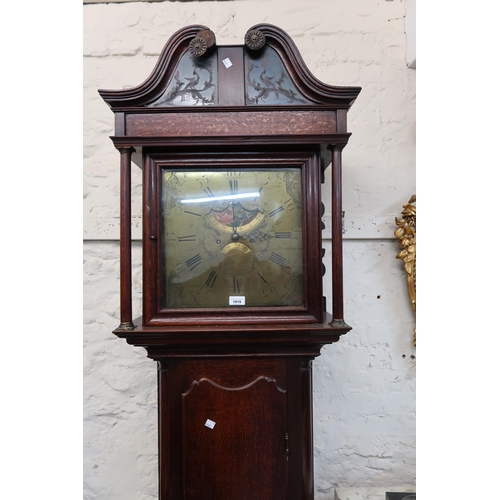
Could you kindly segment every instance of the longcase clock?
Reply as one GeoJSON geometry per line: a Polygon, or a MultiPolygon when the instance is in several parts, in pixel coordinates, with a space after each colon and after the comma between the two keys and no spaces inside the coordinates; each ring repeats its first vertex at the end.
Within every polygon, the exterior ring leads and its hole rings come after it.
{"type": "Polygon", "coordinates": [[[341,151],[348,141],[347,112],[361,88],[326,85],[311,75],[289,35],[276,26],[261,24],[250,28],[240,46],[217,46],[214,32],[202,25],[187,26],[170,37],[150,77],[135,89],[98,91],[115,115],[115,134],[111,139],[120,153],[121,191],[121,322],[113,333],[135,346],[142,346],[158,366],[159,450],[159,500],[313,500],[312,380],[311,365],[323,346],[334,342],[350,330],[343,317],[341,202],[341,151]],[[131,163],[143,170],[143,315],[132,319],[131,264],[131,163]],[[322,282],[326,267],[323,261],[321,185],[326,168],[332,168],[332,304],[326,304],[322,282]]]}

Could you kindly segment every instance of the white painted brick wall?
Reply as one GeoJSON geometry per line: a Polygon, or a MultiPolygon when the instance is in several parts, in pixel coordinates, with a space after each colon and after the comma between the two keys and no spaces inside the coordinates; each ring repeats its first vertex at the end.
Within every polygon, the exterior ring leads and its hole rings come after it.
{"type": "MultiPolygon", "coordinates": [[[[333,500],[335,486],[382,486],[394,484],[415,484],[415,351],[412,345],[414,317],[409,304],[401,261],[395,259],[399,246],[393,235],[394,219],[415,189],[415,71],[406,66],[405,1],[295,0],[221,2],[164,2],[84,5],[84,299],[84,500],[141,500],[157,498],[157,435],[156,368],[143,349],[132,347],[110,333],[119,323],[118,173],[119,156],[108,137],[113,134],[113,114],[97,94],[99,88],[116,89],[138,85],[149,76],[165,43],[173,33],[187,24],[202,23],[214,30],[219,44],[241,44],[248,27],[261,22],[273,23],[291,34],[311,72],[326,84],[362,86],[363,90],[348,115],[348,128],[353,134],[343,156],[345,228],[344,243],[345,317],[353,330],[336,344],[325,347],[314,363],[314,428],[316,499],[333,500]]],[[[141,308],[140,241],[133,247],[134,273],[134,311],[139,316],[141,308]]],[[[134,233],[140,238],[141,178],[139,169],[134,169],[133,194],[134,233]]]]}

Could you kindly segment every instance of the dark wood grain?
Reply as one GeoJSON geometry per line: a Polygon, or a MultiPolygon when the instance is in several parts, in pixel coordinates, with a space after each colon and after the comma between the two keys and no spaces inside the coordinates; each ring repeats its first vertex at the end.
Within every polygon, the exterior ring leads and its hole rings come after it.
{"type": "Polygon", "coordinates": [[[160,498],[193,498],[222,499],[243,498],[265,500],[288,499],[313,500],[312,439],[310,361],[303,362],[298,358],[284,359],[280,357],[259,358],[253,357],[239,357],[235,355],[217,358],[162,358],[159,364],[160,423],[160,498]],[[204,426],[208,418],[216,423],[212,430],[204,426]]]}
{"type": "Polygon", "coordinates": [[[120,260],[120,329],[130,329],[134,327],[132,320],[132,275],[131,236],[131,155],[134,150],[130,147],[119,148],[120,154],[120,260]]]}
{"type": "MultiPolygon", "coordinates": [[[[202,146],[209,148],[218,147],[221,151],[236,147],[246,146],[257,147],[259,150],[278,145],[284,150],[296,145],[310,146],[311,144],[346,145],[351,134],[343,134],[323,133],[319,131],[313,135],[293,135],[279,134],[267,136],[240,135],[214,136],[207,135],[199,136],[190,136],[176,137],[162,136],[140,137],[121,137],[113,136],[111,139],[116,147],[135,145],[138,151],[141,147],[146,148],[162,148],[183,147],[190,150],[202,146]]],[[[142,160],[138,163],[142,164],[142,160]]]]}
{"type": "Polygon", "coordinates": [[[285,499],[287,494],[286,416],[286,391],[280,388],[274,379],[260,376],[248,385],[236,388],[230,388],[219,385],[209,379],[194,380],[189,390],[182,394],[182,409],[184,464],[184,499],[197,500],[201,498],[220,498],[223,491],[225,498],[253,499],[257,490],[260,500],[276,500],[285,499]],[[215,424],[212,429],[206,425],[207,419],[215,424]]]}
{"type": "Polygon", "coordinates": [[[302,485],[303,491],[302,498],[314,498],[314,474],[313,451],[313,423],[312,418],[313,412],[312,359],[301,359],[300,364],[301,414],[300,422],[301,426],[301,440],[299,449],[302,455],[300,461],[302,465],[302,485]]]}
{"type": "Polygon", "coordinates": [[[343,321],[344,316],[343,303],[343,263],[342,254],[343,250],[342,241],[342,173],[341,154],[342,148],[337,145],[332,148],[332,185],[331,189],[332,197],[332,228],[332,281],[333,285],[332,296],[332,311],[333,319],[337,321],[343,321]]]}
{"type": "Polygon", "coordinates": [[[243,47],[238,46],[234,47],[220,47],[218,51],[219,104],[225,106],[241,106],[245,104],[244,72],[243,51],[243,47]]]}

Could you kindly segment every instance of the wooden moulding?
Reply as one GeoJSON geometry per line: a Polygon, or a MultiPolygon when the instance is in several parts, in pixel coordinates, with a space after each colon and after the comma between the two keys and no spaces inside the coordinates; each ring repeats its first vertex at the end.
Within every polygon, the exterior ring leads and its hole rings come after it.
{"type": "Polygon", "coordinates": [[[318,356],[322,347],[327,344],[337,342],[341,336],[349,332],[352,328],[345,324],[338,326],[330,324],[332,318],[328,316],[323,324],[307,324],[265,325],[247,325],[236,324],[218,325],[216,335],[212,325],[201,325],[197,327],[175,325],[163,326],[143,326],[141,317],[134,320],[136,327],[133,331],[122,331],[118,329],[112,332],[121,338],[125,338],[129,344],[142,347],[147,349],[149,357],[157,359],[167,356],[184,356],[192,354],[210,356],[227,353],[253,353],[253,355],[270,356],[281,355],[285,353],[290,356],[304,355],[314,357],[318,356]]]}

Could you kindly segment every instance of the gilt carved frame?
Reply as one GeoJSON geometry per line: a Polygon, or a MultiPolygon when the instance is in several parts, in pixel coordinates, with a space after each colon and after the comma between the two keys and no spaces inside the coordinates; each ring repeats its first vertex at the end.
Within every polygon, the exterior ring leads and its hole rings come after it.
{"type": "MultiPolygon", "coordinates": [[[[413,195],[403,207],[402,216],[395,219],[397,228],[394,234],[399,241],[399,243],[402,248],[396,257],[402,260],[404,264],[404,269],[406,273],[407,285],[409,297],[413,311],[416,315],[416,195],[413,195]]],[[[413,344],[416,345],[416,330],[415,328],[413,344]]]]}

